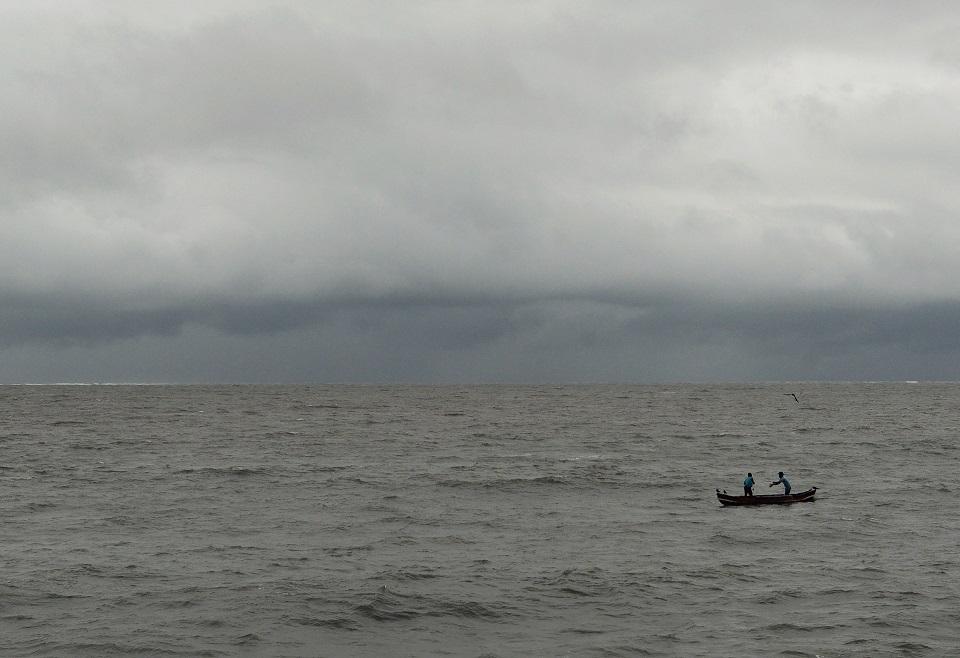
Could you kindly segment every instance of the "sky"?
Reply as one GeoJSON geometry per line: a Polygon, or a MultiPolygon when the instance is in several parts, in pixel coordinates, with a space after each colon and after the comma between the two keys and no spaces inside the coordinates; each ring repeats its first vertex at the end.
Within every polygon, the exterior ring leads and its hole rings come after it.
{"type": "Polygon", "coordinates": [[[960,380],[960,5],[951,2],[593,1],[274,1],[273,0],[0,2],[0,383],[99,382],[708,382],[810,380],[960,380]]]}

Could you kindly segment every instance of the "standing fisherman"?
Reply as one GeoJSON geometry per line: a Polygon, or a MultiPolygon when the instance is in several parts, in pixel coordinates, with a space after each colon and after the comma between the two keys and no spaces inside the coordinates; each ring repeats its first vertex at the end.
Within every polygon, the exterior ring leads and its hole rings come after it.
{"type": "Polygon", "coordinates": [[[791,488],[790,482],[784,477],[784,472],[778,472],[779,480],[773,482],[768,486],[772,487],[779,484],[784,484],[784,495],[789,495],[791,488]]]}
{"type": "Polygon", "coordinates": [[[744,492],[744,496],[753,496],[752,488],[755,483],[752,473],[747,472],[749,473],[743,482],[744,492]]]}

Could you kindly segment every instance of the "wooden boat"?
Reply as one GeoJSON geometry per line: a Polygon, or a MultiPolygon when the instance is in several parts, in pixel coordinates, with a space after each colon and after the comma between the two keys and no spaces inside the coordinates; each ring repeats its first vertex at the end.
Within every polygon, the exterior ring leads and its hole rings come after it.
{"type": "Polygon", "coordinates": [[[716,492],[720,503],[725,506],[757,505],[778,504],[788,504],[813,501],[818,487],[813,487],[808,490],[798,493],[786,494],[762,495],[745,496],[743,495],[730,495],[717,489],[716,492]]]}

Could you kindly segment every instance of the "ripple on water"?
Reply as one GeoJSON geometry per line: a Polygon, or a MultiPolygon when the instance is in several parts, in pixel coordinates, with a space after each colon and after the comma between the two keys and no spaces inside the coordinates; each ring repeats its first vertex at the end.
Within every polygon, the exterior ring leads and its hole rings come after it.
{"type": "Polygon", "coordinates": [[[956,524],[940,500],[954,489],[960,385],[844,385],[790,384],[805,406],[784,408],[782,385],[395,387],[383,386],[2,388],[0,495],[5,550],[0,555],[0,621],[11,655],[311,655],[324,646],[330,655],[611,655],[703,656],[724,655],[950,655],[960,596],[953,583],[956,524]],[[734,488],[748,470],[764,479],[783,469],[794,483],[829,484],[821,500],[802,509],[728,510],[717,506],[714,488],[734,488]]]}

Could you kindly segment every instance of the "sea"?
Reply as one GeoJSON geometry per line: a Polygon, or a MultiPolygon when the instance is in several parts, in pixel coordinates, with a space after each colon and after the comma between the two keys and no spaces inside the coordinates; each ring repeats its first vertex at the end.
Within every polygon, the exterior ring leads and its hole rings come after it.
{"type": "Polygon", "coordinates": [[[0,386],[0,656],[795,656],[960,656],[960,483],[960,383],[770,383],[766,384],[382,386],[378,385],[0,386]],[[818,486],[814,503],[729,509],[718,504],[716,489],[742,494],[742,479],[752,471],[761,494],[782,491],[768,486],[784,470],[795,492],[818,486]]]}

